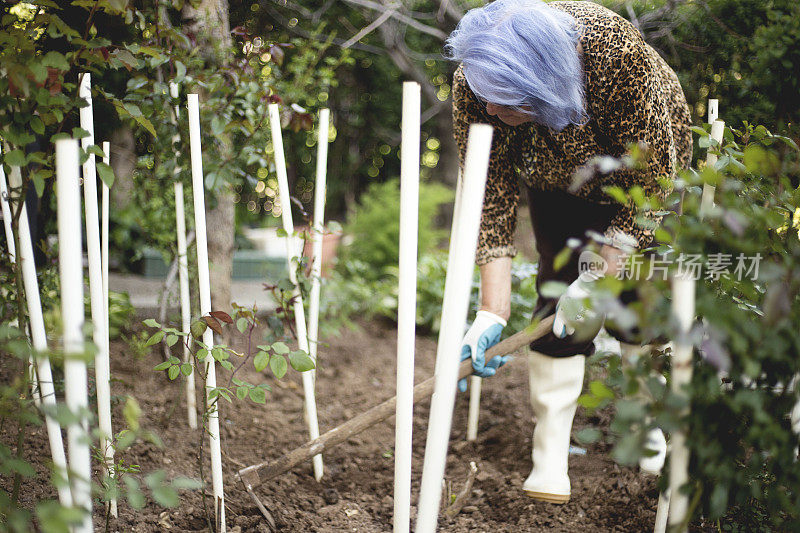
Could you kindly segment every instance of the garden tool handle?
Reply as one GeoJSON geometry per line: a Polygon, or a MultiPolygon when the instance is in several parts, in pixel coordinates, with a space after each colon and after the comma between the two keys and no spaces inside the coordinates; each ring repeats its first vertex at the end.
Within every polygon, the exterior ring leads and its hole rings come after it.
{"type": "MultiPolygon", "coordinates": [[[[396,398],[395,396],[327,432],[319,437],[277,459],[262,462],[239,470],[238,475],[251,497],[260,503],[252,490],[266,481],[286,472],[297,465],[308,461],[313,457],[395,414],[396,398]]],[[[554,315],[550,315],[491,347],[485,353],[487,363],[492,357],[510,354],[545,336],[552,328],[554,315]]],[[[429,398],[433,392],[435,383],[435,375],[414,386],[414,403],[429,398]]],[[[460,363],[458,379],[471,375],[473,370],[471,359],[460,363]]]]}

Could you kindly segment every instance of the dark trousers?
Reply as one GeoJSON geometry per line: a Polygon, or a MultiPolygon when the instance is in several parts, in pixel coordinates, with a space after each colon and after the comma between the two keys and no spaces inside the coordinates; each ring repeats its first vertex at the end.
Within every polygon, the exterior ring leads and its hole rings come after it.
{"type": "MultiPolygon", "coordinates": [[[[585,232],[592,230],[601,234],[607,229],[611,221],[621,207],[616,204],[604,205],[590,202],[560,191],[543,191],[528,189],[528,200],[536,247],[540,257],[536,287],[540,295],[533,313],[535,319],[546,317],[554,312],[557,299],[541,297],[541,285],[548,281],[556,281],[570,284],[578,278],[578,257],[580,252],[573,252],[568,262],[557,271],[553,264],[555,256],[566,246],[569,239],[574,238],[585,244],[589,241],[585,232]]],[[[544,337],[530,344],[530,348],[538,352],[555,357],[564,357],[578,354],[591,355],[595,352],[592,340],[578,340],[568,337],[559,340],[551,331],[544,337]]]]}

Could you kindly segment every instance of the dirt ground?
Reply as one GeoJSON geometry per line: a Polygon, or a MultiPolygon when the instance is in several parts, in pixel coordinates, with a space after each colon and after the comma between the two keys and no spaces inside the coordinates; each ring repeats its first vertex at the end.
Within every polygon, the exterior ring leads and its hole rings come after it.
{"type": "MultiPolygon", "coordinates": [[[[608,456],[607,444],[592,445],[585,456],[571,455],[572,500],[564,506],[535,502],[523,494],[520,487],[531,467],[532,414],[528,398],[527,363],[519,356],[484,385],[478,441],[472,444],[465,441],[468,395],[458,394],[446,474],[454,492],[458,492],[466,479],[469,461],[476,461],[479,471],[468,503],[454,519],[440,518],[441,532],[503,532],[652,531],[657,498],[654,478],[644,476],[632,469],[618,467],[608,456]]],[[[391,418],[325,453],[325,476],[320,484],[314,480],[309,463],[258,488],[257,494],[272,512],[281,532],[392,531],[393,457],[394,428],[391,418]]],[[[245,377],[256,384],[265,379],[271,386],[266,406],[243,401],[223,402],[221,413],[224,478],[229,531],[268,531],[265,521],[234,475],[240,467],[280,456],[307,441],[300,375],[292,370],[281,382],[257,375],[250,364],[245,377]]],[[[149,443],[139,443],[123,453],[127,463],[140,465],[143,473],[163,468],[170,476],[197,476],[198,435],[187,426],[182,387],[151,369],[159,360],[156,349],[146,358],[135,358],[124,344],[112,345],[112,393],[120,400],[115,403],[115,421],[121,421],[122,398],[132,394],[144,410],[142,424],[158,434],[165,443],[163,450],[149,443]]],[[[320,425],[323,432],[395,394],[395,330],[386,323],[368,323],[359,331],[345,331],[320,348],[317,382],[317,398],[320,425]]],[[[121,502],[119,518],[111,523],[111,531],[153,531],[190,532],[207,530],[199,491],[183,491],[179,508],[165,509],[150,500],[140,512],[121,502]]],[[[29,437],[26,456],[37,464],[37,477],[24,485],[23,504],[50,494],[46,464],[49,458],[45,428],[36,428],[29,437]]],[[[412,502],[418,497],[429,407],[426,401],[415,406],[412,502]]],[[[416,382],[431,376],[434,363],[435,339],[417,338],[416,382]]],[[[608,413],[589,417],[579,409],[574,430],[590,425],[608,427],[608,413]]],[[[226,383],[230,374],[221,370],[217,382],[226,383]]],[[[97,511],[95,524],[102,532],[103,518],[97,511]]]]}

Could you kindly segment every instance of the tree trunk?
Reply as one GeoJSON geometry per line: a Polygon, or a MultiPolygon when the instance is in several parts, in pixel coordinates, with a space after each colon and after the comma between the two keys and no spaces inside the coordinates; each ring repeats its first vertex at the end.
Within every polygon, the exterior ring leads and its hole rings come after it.
{"type": "Polygon", "coordinates": [[[115,175],[114,186],[109,190],[112,197],[112,205],[119,209],[126,207],[133,196],[134,187],[133,174],[137,161],[135,150],[135,139],[131,127],[122,125],[111,134],[111,146],[110,163],[115,175]]]}
{"type": "MultiPolygon", "coordinates": [[[[208,251],[210,264],[210,277],[212,308],[216,310],[229,310],[231,300],[231,287],[235,223],[234,195],[228,183],[215,191],[216,204],[213,200],[206,202],[206,207],[208,251]]],[[[198,44],[209,61],[225,63],[232,44],[229,19],[229,6],[227,0],[199,0],[194,8],[187,2],[184,7],[183,14],[191,31],[195,32],[198,38],[198,44]]],[[[231,149],[230,142],[222,141],[220,157],[226,158],[231,149]]]]}

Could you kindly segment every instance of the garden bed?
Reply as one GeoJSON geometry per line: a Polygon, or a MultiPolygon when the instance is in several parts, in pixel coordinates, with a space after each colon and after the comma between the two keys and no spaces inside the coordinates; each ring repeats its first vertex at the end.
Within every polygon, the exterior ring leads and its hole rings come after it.
{"type": "MultiPolygon", "coordinates": [[[[646,477],[631,469],[616,466],[603,443],[589,446],[586,456],[570,456],[573,498],[565,507],[539,503],[524,496],[519,487],[531,468],[532,415],[528,399],[527,363],[519,356],[485,384],[478,442],[465,443],[467,395],[458,395],[446,478],[457,493],[466,478],[469,461],[475,461],[480,469],[471,496],[459,516],[440,519],[440,530],[453,532],[594,531],[652,531],[657,497],[654,478],[646,477]]],[[[313,480],[310,463],[263,485],[256,492],[273,513],[281,532],[344,531],[380,532],[391,531],[394,429],[391,421],[372,428],[324,454],[326,474],[320,484],[313,480]]],[[[264,519],[234,476],[239,467],[277,457],[306,441],[300,374],[289,372],[282,382],[266,377],[273,389],[267,396],[267,406],[241,401],[223,404],[221,420],[226,499],[229,531],[267,531],[264,519]]],[[[118,398],[133,394],[143,408],[142,424],[162,437],[165,448],[142,442],[123,453],[127,463],[140,465],[144,474],[160,468],[172,476],[197,476],[198,438],[187,426],[182,387],[151,369],[159,362],[160,349],[138,360],[123,343],[112,344],[112,393],[118,398]]],[[[321,348],[317,384],[317,399],[321,429],[328,430],[395,393],[395,328],[389,324],[362,324],[362,332],[347,331],[321,348]]],[[[177,508],[163,509],[150,500],[140,512],[121,502],[119,519],[112,522],[111,531],[205,531],[200,493],[186,491],[177,508]]],[[[50,493],[45,464],[49,459],[45,429],[37,427],[27,440],[26,457],[37,465],[37,477],[24,484],[23,503],[28,504],[50,493]]],[[[423,459],[428,409],[427,401],[415,407],[412,501],[416,502],[423,459]]],[[[435,340],[418,337],[416,382],[432,375],[435,340]]],[[[608,426],[608,412],[588,418],[580,409],[574,429],[591,425],[608,426]]],[[[121,402],[115,402],[114,421],[122,421],[121,402]]],[[[102,532],[103,518],[96,512],[95,526],[102,532]]],[[[227,383],[228,372],[221,370],[218,383],[227,383]]],[[[2,436],[4,440],[14,437],[8,427],[2,436]]],[[[257,383],[262,379],[250,374],[249,381],[257,383]]]]}

